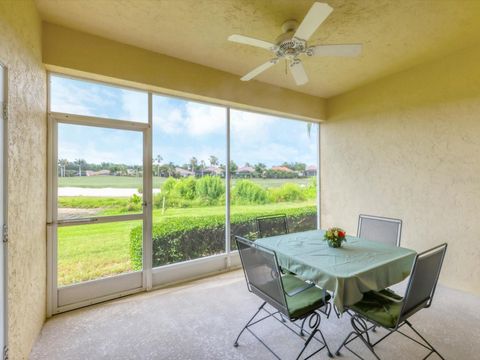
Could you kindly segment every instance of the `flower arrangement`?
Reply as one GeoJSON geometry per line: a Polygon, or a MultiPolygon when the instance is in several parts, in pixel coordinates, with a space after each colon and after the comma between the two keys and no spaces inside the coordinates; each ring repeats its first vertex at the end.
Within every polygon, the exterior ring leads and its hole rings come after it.
{"type": "Polygon", "coordinates": [[[332,227],[327,230],[324,235],[324,240],[327,241],[327,242],[330,247],[337,248],[341,247],[343,241],[346,241],[346,233],[343,229],[336,227],[332,227]]]}

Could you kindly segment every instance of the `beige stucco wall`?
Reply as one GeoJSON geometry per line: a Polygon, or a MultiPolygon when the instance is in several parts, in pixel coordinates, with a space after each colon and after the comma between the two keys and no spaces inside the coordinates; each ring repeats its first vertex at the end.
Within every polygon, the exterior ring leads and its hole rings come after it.
{"type": "Polygon", "coordinates": [[[255,81],[241,82],[239,76],[121,43],[49,23],[43,23],[43,61],[50,69],[77,75],[98,75],[101,80],[105,77],[127,81],[139,87],[192,98],[239,106],[243,108],[262,111],[309,120],[317,121],[325,119],[325,99],[255,81]]]}
{"type": "Polygon", "coordinates": [[[46,115],[46,88],[45,71],[41,61],[41,23],[33,1],[27,0],[0,0],[0,60],[8,69],[8,205],[9,242],[8,247],[8,331],[9,353],[11,359],[26,359],[45,319],[46,299],[46,115]]]}
{"type": "Polygon", "coordinates": [[[441,280],[444,284],[480,294],[480,53],[478,46],[452,55],[435,62],[414,68],[329,100],[327,105],[328,121],[322,125],[321,146],[322,168],[322,226],[344,226],[349,233],[355,234],[359,212],[404,219],[402,245],[421,251],[446,241],[449,245],[441,280]]]}

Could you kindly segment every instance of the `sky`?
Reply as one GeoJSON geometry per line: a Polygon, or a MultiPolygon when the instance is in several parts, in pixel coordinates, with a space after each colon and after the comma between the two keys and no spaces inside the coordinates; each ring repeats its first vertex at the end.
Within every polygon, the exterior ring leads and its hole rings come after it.
{"type": "MultiPolygon", "coordinates": [[[[193,156],[209,165],[209,155],[215,155],[223,165],[226,157],[226,108],[167,96],[153,95],[153,158],[160,154],[164,163],[172,162],[178,165],[188,163],[193,156]]],[[[311,165],[316,163],[316,124],[309,135],[306,122],[231,109],[231,159],[241,166],[248,162],[253,165],[260,162],[270,166],[278,165],[284,162],[300,162],[311,165]]],[[[51,111],[77,114],[131,121],[148,122],[148,102],[147,93],[57,76],[51,76],[51,111]]],[[[142,161],[143,141],[141,132],[63,124],[59,124],[58,138],[59,152],[58,159],[84,159],[89,163],[111,162],[132,165],[141,165],[142,161]]]]}

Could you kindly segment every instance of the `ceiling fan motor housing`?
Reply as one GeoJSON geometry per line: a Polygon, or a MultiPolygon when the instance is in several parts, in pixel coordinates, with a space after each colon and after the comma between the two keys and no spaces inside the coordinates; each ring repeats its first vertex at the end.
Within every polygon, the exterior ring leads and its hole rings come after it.
{"type": "Polygon", "coordinates": [[[298,22],[295,20],[288,20],[282,24],[282,29],[283,33],[279,36],[277,38],[275,42],[276,46],[274,49],[275,55],[279,58],[288,58],[293,59],[297,57],[301,54],[306,52],[307,46],[305,41],[294,37],[295,32],[298,27],[298,22]]]}

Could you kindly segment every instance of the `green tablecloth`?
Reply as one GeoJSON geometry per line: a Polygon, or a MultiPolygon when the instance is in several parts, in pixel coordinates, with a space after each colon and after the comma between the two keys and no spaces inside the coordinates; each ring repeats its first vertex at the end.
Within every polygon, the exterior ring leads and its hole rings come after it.
{"type": "Polygon", "coordinates": [[[320,230],[302,232],[264,238],[256,240],[256,244],[266,247],[276,252],[279,264],[283,268],[288,270],[305,280],[311,280],[317,285],[334,293],[334,303],[341,312],[345,305],[351,305],[361,300],[364,293],[373,290],[380,290],[397,283],[406,278],[410,273],[416,253],[412,250],[383,244],[349,236],[340,248],[330,248],[323,239],[324,231],[320,230]]]}

